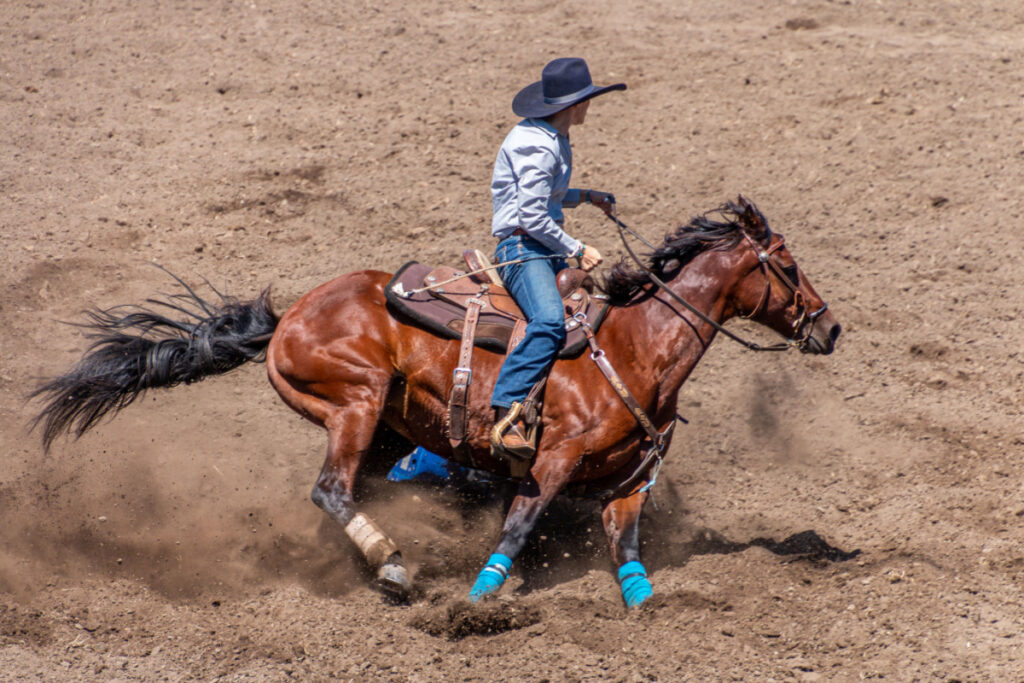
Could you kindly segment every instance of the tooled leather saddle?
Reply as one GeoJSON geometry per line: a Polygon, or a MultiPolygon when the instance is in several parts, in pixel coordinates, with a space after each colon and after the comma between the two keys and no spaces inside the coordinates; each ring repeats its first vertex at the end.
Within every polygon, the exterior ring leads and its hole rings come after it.
{"type": "MultiPolygon", "coordinates": [[[[490,266],[485,257],[474,249],[463,253],[471,274],[449,266],[431,266],[412,261],[401,267],[385,288],[389,307],[429,330],[447,338],[462,339],[470,299],[482,300],[473,344],[500,353],[511,351],[525,333],[526,319],[493,270],[480,271],[490,266]]],[[[594,332],[598,329],[607,311],[607,296],[595,291],[590,276],[582,269],[566,268],[559,273],[557,282],[566,312],[567,340],[559,354],[560,358],[576,357],[588,344],[573,314],[584,312],[594,332]]]]}
{"type": "MultiPolygon", "coordinates": [[[[446,266],[431,266],[412,261],[402,266],[387,285],[385,292],[389,308],[395,313],[441,336],[462,340],[458,366],[454,369],[449,400],[449,439],[458,460],[469,459],[468,448],[465,441],[468,430],[468,392],[472,376],[471,361],[473,347],[478,346],[500,353],[511,351],[524,337],[527,321],[485,256],[476,249],[463,252],[469,272],[446,266]]],[[[592,330],[596,333],[609,307],[607,295],[594,291],[592,279],[582,269],[568,268],[559,272],[557,280],[565,311],[566,342],[559,354],[559,358],[576,357],[589,345],[577,316],[583,313],[592,330]]]]}

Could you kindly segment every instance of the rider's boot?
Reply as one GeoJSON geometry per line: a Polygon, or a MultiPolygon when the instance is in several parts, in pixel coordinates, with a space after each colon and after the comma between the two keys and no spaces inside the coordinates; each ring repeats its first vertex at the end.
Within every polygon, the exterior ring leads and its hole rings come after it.
{"type": "Polygon", "coordinates": [[[528,435],[527,426],[521,418],[523,404],[519,402],[513,402],[508,409],[496,408],[496,423],[491,433],[491,440],[492,450],[498,453],[504,453],[518,460],[528,460],[532,458],[537,450],[528,435]]]}

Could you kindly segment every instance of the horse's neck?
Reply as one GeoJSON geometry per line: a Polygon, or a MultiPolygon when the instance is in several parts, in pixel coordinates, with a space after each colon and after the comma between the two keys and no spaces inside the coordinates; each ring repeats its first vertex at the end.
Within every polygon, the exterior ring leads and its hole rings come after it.
{"type": "MultiPolygon", "coordinates": [[[[659,385],[659,393],[664,396],[674,396],[709,347],[717,332],[714,326],[696,316],[659,287],[653,295],[629,308],[629,314],[621,324],[636,343],[634,349],[644,349],[635,355],[638,361],[647,365],[659,385]]],[[[720,274],[722,270],[714,258],[704,258],[701,254],[668,284],[673,292],[713,321],[720,324],[724,321],[726,309],[726,294],[729,284],[720,274]]]]}

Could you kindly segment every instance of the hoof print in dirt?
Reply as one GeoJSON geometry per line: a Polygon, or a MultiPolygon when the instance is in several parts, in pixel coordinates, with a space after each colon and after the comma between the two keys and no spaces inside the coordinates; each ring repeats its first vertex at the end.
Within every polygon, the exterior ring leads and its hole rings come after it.
{"type": "Polygon", "coordinates": [[[489,601],[474,604],[460,600],[445,607],[429,608],[412,619],[410,625],[434,636],[457,640],[473,635],[492,635],[531,626],[541,621],[541,611],[529,605],[515,604],[505,601],[488,600],[489,601]]]}
{"type": "Polygon", "coordinates": [[[695,611],[707,614],[732,611],[733,607],[728,600],[721,599],[692,590],[677,590],[664,593],[656,593],[637,608],[629,610],[630,614],[667,610],[671,613],[683,613],[689,611],[695,611]]]}

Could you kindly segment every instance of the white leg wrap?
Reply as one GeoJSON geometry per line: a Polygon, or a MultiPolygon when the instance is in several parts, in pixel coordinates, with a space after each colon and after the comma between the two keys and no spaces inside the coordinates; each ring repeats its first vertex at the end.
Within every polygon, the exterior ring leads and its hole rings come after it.
{"type": "Polygon", "coordinates": [[[375,568],[380,568],[391,554],[398,551],[397,547],[369,517],[362,513],[357,513],[344,529],[346,533],[364,555],[370,565],[375,568]]]}

